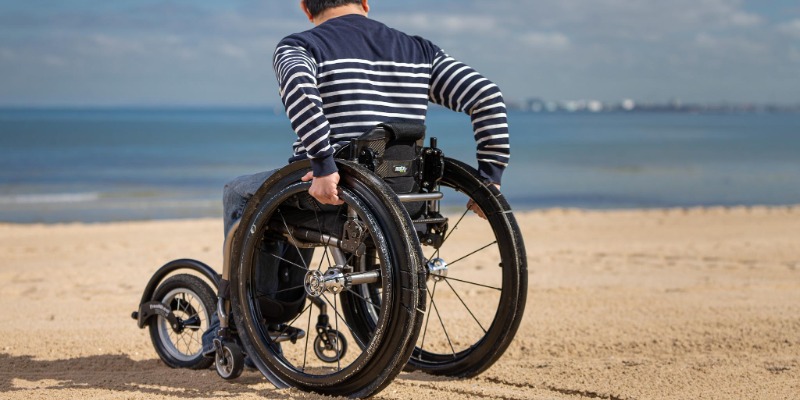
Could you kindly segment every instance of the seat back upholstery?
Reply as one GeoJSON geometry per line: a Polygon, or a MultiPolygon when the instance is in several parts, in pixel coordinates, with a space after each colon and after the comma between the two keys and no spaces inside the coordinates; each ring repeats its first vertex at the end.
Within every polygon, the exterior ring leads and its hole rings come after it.
{"type": "Polygon", "coordinates": [[[384,180],[398,194],[410,193],[419,191],[417,180],[418,159],[423,145],[425,134],[425,125],[408,123],[382,123],[351,142],[349,146],[349,158],[358,160],[358,162],[374,172],[384,180]]]}

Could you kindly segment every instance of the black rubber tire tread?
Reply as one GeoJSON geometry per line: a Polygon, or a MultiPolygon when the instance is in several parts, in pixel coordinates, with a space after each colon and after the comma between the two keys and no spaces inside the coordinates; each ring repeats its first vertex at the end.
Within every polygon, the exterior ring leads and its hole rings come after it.
{"type": "MultiPolygon", "coordinates": [[[[210,286],[202,279],[193,275],[185,274],[178,274],[165,279],[156,289],[152,298],[155,301],[162,301],[164,296],[176,289],[186,289],[197,295],[198,299],[202,303],[206,310],[206,321],[210,321],[211,314],[215,311],[216,303],[216,296],[210,286]]],[[[156,351],[163,362],[171,368],[208,369],[213,362],[213,359],[204,357],[202,353],[193,358],[189,361],[178,360],[166,349],[161,341],[158,326],[159,320],[162,318],[155,316],[149,320],[149,329],[151,340],[156,351]]]]}
{"type": "Polygon", "coordinates": [[[446,158],[444,175],[441,184],[461,191],[474,200],[486,213],[494,234],[497,239],[503,264],[502,291],[497,312],[491,326],[485,336],[469,349],[459,353],[455,360],[450,353],[435,361],[419,360],[420,348],[415,348],[405,370],[419,370],[430,374],[457,377],[473,377],[484,371],[500,358],[513,340],[522,319],[526,302],[527,288],[527,259],[522,236],[508,203],[499,191],[491,184],[480,176],[477,170],[466,164],[457,160],[446,158]]]}
{"type": "MultiPolygon", "coordinates": [[[[321,352],[319,348],[319,344],[322,340],[322,337],[318,335],[314,341],[314,350],[317,357],[321,360],[325,362],[332,363],[336,362],[336,358],[330,357],[321,352]]],[[[338,331],[334,331],[339,348],[337,351],[340,356],[346,354],[348,346],[347,340],[342,333],[338,331]]]]}
{"type": "Polygon", "coordinates": [[[383,389],[404,367],[416,342],[424,310],[424,289],[420,290],[420,278],[422,251],[417,238],[404,232],[413,232],[413,225],[398,198],[379,177],[354,163],[337,160],[341,180],[339,186],[354,193],[359,200],[364,203],[386,239],[392,272],[389,278],[392,299],[390,308],[384,311],[386,318],[385,326],[371,348],[362,350],[366,355],[358,366],[345,368],[347,376],[338,376],[336,380],[305,376],[289,369],[273,358],[274,354],[259,340],[260,330],[253,321],[247,296],[247,283],[241,278],[249,275],[253,249],[261,232],[260,225],[266,220],[285,190],[298,182],[310,169],[310,162],[304,161],[291,164],[273,174],[255,194],[246,207],[233,243],[231,259],[231,297],[232,311],[246,352],[265,376],[278,387],[294,387],[327,395],[355,397],[368,397],[383,389]],[[256,233],[251,235],[253,225],[256,233]]]}
{"type": "Polygon", "coordinates": [[[244,355],[241,348],[236,343],[225,343],[223,349],[229,351],[233,365],[233,369],[227,374],[221,371],[215,362],[215,369],[220,377],[225,380],[233,380],[238,378],[242,374],[244,367],[244,355]]]}

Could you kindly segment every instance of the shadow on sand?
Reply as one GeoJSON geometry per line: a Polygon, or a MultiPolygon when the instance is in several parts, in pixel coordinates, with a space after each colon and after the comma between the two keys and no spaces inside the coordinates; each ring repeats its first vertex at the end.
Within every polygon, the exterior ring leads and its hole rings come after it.
{"type": "MultiPolygon", "coordinates": [[[[157,396],[169,396],[183,398],[209,397],[214,398],[228,398],[251,394],[266,398],[277,399],[298,398],[298,392],[278,390],[273,387],[258,372],[246,372],[236,381],[226,381],[217,376],[214,370],[191,370],[171,369],[158,360],[135,361],[124,355],[102,355],[59,360],[38,360],[30,356],[14,356],[0,353],[0,394],[34,389],[52,391],[52,398],[64,398],[70,396],[57,394],[59,390],[99,389],[157,396]]],[[[309,399],[330,399],[332,398],[308,394],[300,396],[309,399]]]]}

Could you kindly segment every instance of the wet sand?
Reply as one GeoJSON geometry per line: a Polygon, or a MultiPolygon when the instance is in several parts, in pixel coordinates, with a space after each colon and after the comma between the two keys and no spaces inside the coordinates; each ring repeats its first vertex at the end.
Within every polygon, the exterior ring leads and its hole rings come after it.
{"type": "MultiPolygon", "coordinates": [[[[789,399],[800,397],[800,207],[776,207],[609,211],[548,210],[517,214],[527,247],[529,274],[526,312],[517,337],[501,360],[477,378],[457,380],[403,372],[377,399],[479,399],[692,399],[696,398],[789,399]]],[[[247,372],[237,381],[225,382],[212,371],[170,370],[156,357],[147,330],[140,330],[129,316],[138,303],[144,285],[157,267],[175,258],[196,258],[218,268],[221,264],[221,222],[216,220],[186,220],[96,224],[24,225],[0,224],[0,399],[100,398],[104,399],[225,398],[324,398],[294,390],[276,390],[256,372],[247,372]]],[[[462,239],[468,245],[482,236],[476,232],[462,239]]]]}

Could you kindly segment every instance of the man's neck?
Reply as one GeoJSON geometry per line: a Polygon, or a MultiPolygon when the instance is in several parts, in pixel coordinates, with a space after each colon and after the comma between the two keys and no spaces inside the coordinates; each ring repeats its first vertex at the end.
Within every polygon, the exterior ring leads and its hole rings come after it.
{"type": "Polygon", "coordinates": [[[367,12],[363,9],[361,5],[352,3],[336,7],[327,9],[321,13],[313,19],[313,23],[317,26],[331,19],[339,17],[346,15],[354,14],[358,15],[367,16],[367,12]]]}

